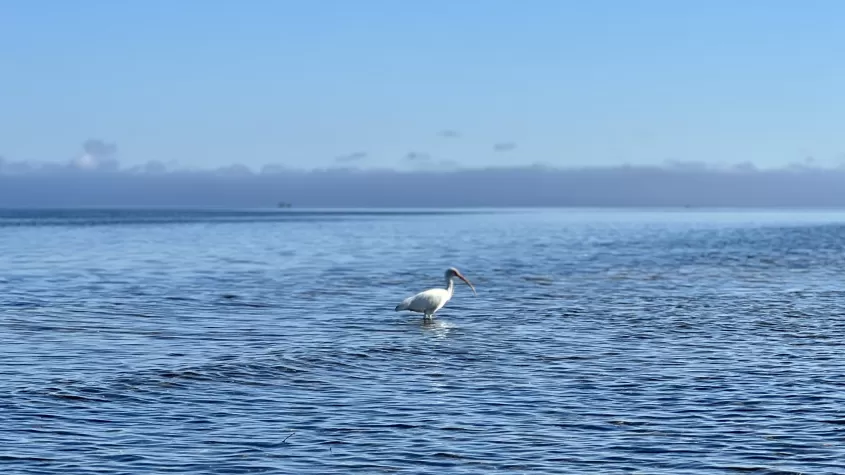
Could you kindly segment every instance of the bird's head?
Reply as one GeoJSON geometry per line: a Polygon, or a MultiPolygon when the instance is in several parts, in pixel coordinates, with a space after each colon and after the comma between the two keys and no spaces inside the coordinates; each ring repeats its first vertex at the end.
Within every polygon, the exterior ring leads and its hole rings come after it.
{"type": "Polygon", "coordinates": [[[454,267],[450,267],[445,273],[446,279],[449,280],[456,277],[466,283],[472,290],[473,294],[477,296],[477,294],[472,283],[466,278],[454,267]]]}

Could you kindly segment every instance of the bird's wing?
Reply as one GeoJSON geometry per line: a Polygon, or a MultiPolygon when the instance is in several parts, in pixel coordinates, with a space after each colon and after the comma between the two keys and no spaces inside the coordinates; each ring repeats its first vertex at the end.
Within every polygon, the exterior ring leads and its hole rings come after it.
{"type": "Polygon", "coordinates": [[[396,307],[396,311],[403,310],[410,310],[416,312],[432,312],[440,308],[446,299],[447,293],[444,289],[436,289],[438,288],[424,291],[406,299],[396,307]]]}

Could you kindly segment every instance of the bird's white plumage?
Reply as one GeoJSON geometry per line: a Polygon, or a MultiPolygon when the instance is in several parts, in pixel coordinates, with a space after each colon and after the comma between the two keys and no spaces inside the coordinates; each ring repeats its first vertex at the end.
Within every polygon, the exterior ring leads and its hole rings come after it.
{"type": "Polygon", "coordinates": [[[404,300],[396,307],[396,311],[404,310],[408,310],[420,313],[434,313],[440,309],[451,299],[452,293],[446,289],[434,288],[419,293],[404,300]]]}
{"type": "Polygon", "coordinates": [[[396,306],[395,311],[409,310],[410,311],[424,314],[424,318],[429,318],[436,312],[446,305],[453,295],[454,289],[453,277],[457,277],[467,283],[475,294],[475,290],[471,283],[455,268],[451,268],[446,271],[445,276],[447,283],[446,288],[435,288],[424,291],[403,300],[400,304],[396,306]]]}

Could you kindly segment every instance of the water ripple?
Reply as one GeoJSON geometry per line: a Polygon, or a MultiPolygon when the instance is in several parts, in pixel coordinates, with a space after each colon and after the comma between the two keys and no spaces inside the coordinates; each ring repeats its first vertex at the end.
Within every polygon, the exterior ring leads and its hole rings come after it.
{"type": "Polygon", "coordinates": [[[0,212],[0,248],[0,284],[0,463],[15,473],[429,473],[820,473],[845,473],[845,364],[841,357],[845,327],[840,274],[845,264],[845,219],[837,215],[618,212],[404,213],[305,213],[299,216],[235,211],[112,211],[0,212]],[[463,285],[433,324],[392,310],[399,299],[440,282],[444,268],[457,265],[478,287],[477,299],[463,285]]]}

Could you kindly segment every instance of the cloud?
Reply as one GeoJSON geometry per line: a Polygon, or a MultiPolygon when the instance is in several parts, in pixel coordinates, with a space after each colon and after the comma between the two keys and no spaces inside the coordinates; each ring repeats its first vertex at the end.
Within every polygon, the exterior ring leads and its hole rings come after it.
{"type": "Polygon", "coordinates": [[[734,165],[732,168],[737,171],[744,172],[757,172],[758,168],[752,163],[747,161],[746,162],[742,162],[734,165]]]}
{"type": "Polygon", "coordinates": [[[450,129],[445,129],[447,130],[443,130],[438,134],[442,137],[447,138],[456,138],[460,137],[460,133],[458,131],[450,129]]]}
{"type": "Polygon", "coordinates": [[[367,158],[368,154],[365,152],[354,152],[352,153],[336,157],[335,161],[339,163],[344,163],[355,162],[360,161],[367,158]]]}
{"type": "Polygon", "coordinates": [[[98,139],[88,139],[82,145],[83,151],[81,155],[71,161],[71,166],[78,169],[89,170],[115,170],[119,167],[119,163],[116,158],[117,148],[115,144],[108,143],[98,139]]]}
{"type": "Polygon", "coordinates": [[[34,167],[32,163],[26,162],[16,161],[12,161],[4,157],[0,157],[0,174],[15,174],[28,173],[32,172],[34,167]]]}
{"type": "Polygon", "coordinates": [[[156,160],[151,160],[144,165],[143,169],[145,173],[157,174],[166,173],[167,171],[167,166],[163,162],[156,160]]]}
{"type": "Polygon", "coordinates": [[[260,172],[262,174],[277,174],[285,172],[287,168],[281,165],[275,164],[268,164],[263,166],[260,172]]]}
{"type": "Polygon", "coordinates": [[[711,167],[710,165],[704,162],[696,161],[685,161],[679,160],[672,159],[664,161],[664,165],[666,168],[680,170],[705,170],[711,167]]]}
{"type": "Polygon", "coordinates": [[[154,161],[132,168],[78,170],[61,163],[33,164],[5,159],[0,164],[0,206],[186,206],[275,207],[279,201],[291,202],[294,207],[394,207],[549,206],[681,206],[800,207],[845,206],[845,169],[805,165],[801,168],[760,169],[749,163],[719,167],[674,161],[663,165],[566,168],[543,166],[474,169],[456,168],[456,163],[431,160],[436,166],[414,171],[378,170],[355,168],[302,171],[269,165],[257,173],[243,165],[209,169],[174,169],[154,161]],[[437,193],[408,193],[409,184],[436,183],[437,193]]]}
{"type": "Polygon", "coordinates": [[[112,158],[117,152],[117,146],[114,144],[107,143],[101,140],[95,139],[88,139],[83,144],[83,150],[85,153],[98,158],[112,158]]]}
{"type": "Polygon", "coordinates": [[[410,152],[405,155],[405,160],[410,161],[414,161],[418,162],[423,161],[428,161],[432,158],[428,153],[422,152],[410,152]]]}
{"type": "Polygon", "coordinates": [[[220,176],[237,177],[242,177],[253,176],[254,174],[250,168],[244,165],[238,164],[235,164],[227,166],[221,167],[214,170],[215,174],[220,176]]]}
{"type": "Polygon", "coordinates": [[[498,143],[493,146],[495,151],[500,152],[510,151],[516,148],[516,144],[514,143],[498,143]]]}
{"type": "MultiPolygon", "coordinates": [[[[777,169],[762,169],[749,162],[721,166],[700,162],[668,160],[660,165],[560,168],[539,162],[529,166],[504,168],[462,168],[454,161],[436,159],[426,152],[409,152],[403,159],[420,165],[412,171],[364,169],[353,166],[311,170],[296,170],[277,164],[267,164],[257,173],[242,163],[211,169],[179,169],[174,162],[151,161],[123,169],[117,159],[117,145],[92,138],[83,143],[80,155],[68,162],[26,162],[0,157],[0,206],[180,206],[273,207],[281,200],[298,206],[356,207],[541,206],[807,206],[845,206],[845,165],[835,160],[831,166],[823,166],[820,160],[802,160],[777,169]],[[437,183],[437,193],[407,193],[409,183],[437,183]]],[[[347,161],[362,160],[367,153],[357,152],[345,156],[347,161]]]]}

